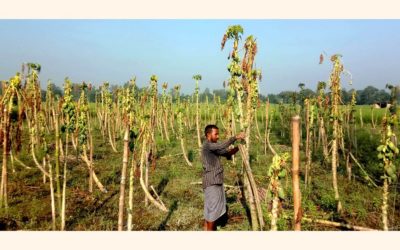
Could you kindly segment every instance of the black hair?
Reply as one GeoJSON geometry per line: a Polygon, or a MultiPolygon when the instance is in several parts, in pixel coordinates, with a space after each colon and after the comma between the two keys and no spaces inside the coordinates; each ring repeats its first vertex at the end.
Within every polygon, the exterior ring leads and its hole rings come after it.
{"type": "Polygon", "coordinates": [[[207,136],[207,134],[212,132],[212,129],[219,129],[216,125],[210,124],[206,126],[204,131],[206,138],[207,136]]]}

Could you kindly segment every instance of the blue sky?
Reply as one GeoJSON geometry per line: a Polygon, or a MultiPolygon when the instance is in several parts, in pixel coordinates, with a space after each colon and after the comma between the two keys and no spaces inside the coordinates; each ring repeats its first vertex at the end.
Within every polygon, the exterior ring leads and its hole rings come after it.
{"type": "Polygon", "coordinates": [[[157,74],[160,84],[167,81],[170,87],[179,83],[184,93],[191,93],[194,89],[193,74],[201,74],[203,79],[200,83],[200,88],[221,89],[223,81],[229,77],[227,56],[233,42],[228,42],[224,51],[219,50],[221,39],[228,25],[240,24],[244,29],[243,41],[248,35],[256,36],[258,44],[258,52],[255,65],[263,71],[263,78],[260,87],[261,94],[278,93],[284,90],[295,90],[300,82],[305,83],[308,88],[315,89],[318,81],[328,81],[331,68],[330,62],[327,57],[323,65],[319,65],[319,56],[323,50],[329,55],[340,53],[345,67],[353,75],[353,85],[349,86],[349,77],[343,77],[343,86],[347,89],[354,88],[361,89],[369,85],[382,89],[387,83],[398,84],[400,79],[400,31],[400,20],[0,20],[0,79],[8,79],[19,70],[22,62],[36,62],[42,65],[41,79],[44,89],[48,78],[60,86],[67,75],[74,82],[86,81],[98,85],[105,81],[115,84],[124,83],[133,76],[137,76],[137,84],[142,87],[147,85],[152,74],[157,74]]]}

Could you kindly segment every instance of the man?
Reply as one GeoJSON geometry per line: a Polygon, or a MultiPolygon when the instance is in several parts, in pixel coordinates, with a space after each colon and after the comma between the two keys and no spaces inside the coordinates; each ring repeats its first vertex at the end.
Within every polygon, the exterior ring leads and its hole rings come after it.
{"type": "Polygon", "coordinates": [[[219,157],[224,155],[228,159],[238,151],[238,146],[231,149],[227,148],[237,140],[246,138],[243,132],[230,138],[226,141],[221,143],[217,142],[219,138],[219,128],[215,125],[207,125],[204,132],[205,132],[206,139],[202,148],[203,177],[204,203],[204,215],[205,219],[204,228],[207,231],[216,231],[216,222],[220,217],[226,213],[226,202],[225,193],[223,185],[223,167],[221,166],[219,157]]]}

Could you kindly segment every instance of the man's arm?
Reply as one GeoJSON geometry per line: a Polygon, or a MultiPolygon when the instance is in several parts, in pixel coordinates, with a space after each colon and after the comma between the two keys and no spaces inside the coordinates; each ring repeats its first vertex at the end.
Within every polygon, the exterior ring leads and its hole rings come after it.
{"type": "Polygon", "coordinates": [[[229,150],[228,151],[227,153],[222,156],[224,156],[229,160],[233,159],[232,158],[232,155],[236,154],[239,150],[239,148],[237,147],[235,147],[229,150]]]}
{"type": "Polygon", "coordinates": [[[245,138],[245,134],[242,132],[237,135],[230,138],[226,141],[221,143],[210,143],[209,146],[210,151],[214,152],[221,156],[229,152],[228,146],[232,144],[237,140],[239,139],[242,140],[245,138]]]}
{"type": "Polygon", "coordinates": [[[217,154],[222,156],[223,155],[227,153],[228,153],[229,150],[228,149],[229,145],[233,144],[236,140],[236,137],[234,136],[225,141],[220,143],[209,143],[209,147],[210,151],[214,152],[217,154]]]}

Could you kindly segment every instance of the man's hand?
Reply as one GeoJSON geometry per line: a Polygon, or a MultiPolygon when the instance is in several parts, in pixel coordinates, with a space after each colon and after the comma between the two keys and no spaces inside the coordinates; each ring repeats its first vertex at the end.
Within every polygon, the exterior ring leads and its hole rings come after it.
{"type": "Polygon", "coordinates": [[[237,140],[244,140],[246,136],[244,132],[240,132],[239,134],[235,136],[237,140]]]}
{"type": "Polygon", "coordinates": [[[237,147],[232,148],[229,152],[229,155],[233,155],[237,153],[239,150],[239,148],[237,147]]]}

